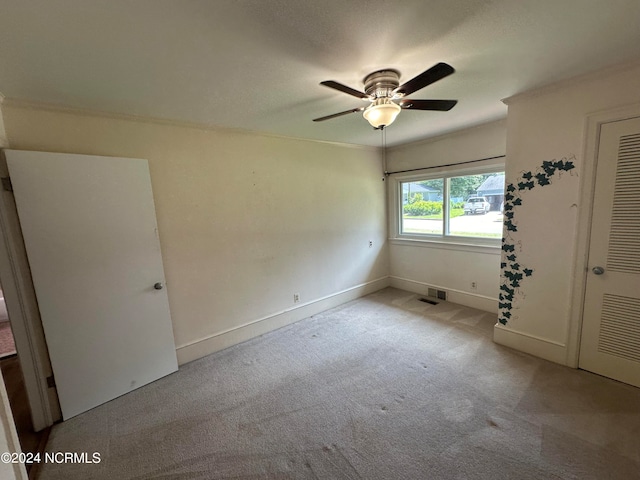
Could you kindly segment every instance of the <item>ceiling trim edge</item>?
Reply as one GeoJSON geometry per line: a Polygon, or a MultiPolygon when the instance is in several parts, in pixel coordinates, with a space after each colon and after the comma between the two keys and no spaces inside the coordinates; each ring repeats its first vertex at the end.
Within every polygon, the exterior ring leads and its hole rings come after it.
{"type": "Polygon", "coordinates": [[[561,80],[546,85],[521,92],[505,98],[501,100],[504,104],[508,106],[522,99],[535,97],[561,89],[575,82],[582,82],[599,79],[614,74],[640,67],[640,57],[631,61],[616,64],[601,68],[597,70],[561,80]]]}
{"type": "Polygon", "coordinates": [[[507,114],[499,118],[461,128],[459,129],[453,130],[434,136],[410,142],[388,147],[388,151],[400,150],[404,148],[410,148],[425,144],[433,143],[450,137],[454,137],[464,132],[485,128],[493,124],[497,124],[501,122],[505,122],[505,132],[506,130],[506,126],[507,114]]]}
{"type": "Polygon", "coordinates": [[[379,150],[381,147],[320,140],[282,135],[246,129],[219,126],[166,118],[137,115],[74,107],[33,100],[27,100],[1,96],[0,103],[3,107],[25,109],[39,110],[62,113],[73,115],[80,115],[152,124],[209,131],[232,133],[242,135],[249,135],[280,139],[333,145],[348,148],[367,150],[379,150]]]}

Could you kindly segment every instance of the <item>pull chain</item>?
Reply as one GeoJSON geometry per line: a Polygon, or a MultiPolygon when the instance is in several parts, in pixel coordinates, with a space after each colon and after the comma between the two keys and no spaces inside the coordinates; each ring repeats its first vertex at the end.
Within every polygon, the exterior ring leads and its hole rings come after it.
{"type": "Polygon", "coordinates": [[[383,175],[382,181],[385,181],[386,177],[388,176],[386,158],[386,129],[383,125],[380,129],[381,129],[382,143],[382,155],[383,171],[384,177],[383,175]]]}

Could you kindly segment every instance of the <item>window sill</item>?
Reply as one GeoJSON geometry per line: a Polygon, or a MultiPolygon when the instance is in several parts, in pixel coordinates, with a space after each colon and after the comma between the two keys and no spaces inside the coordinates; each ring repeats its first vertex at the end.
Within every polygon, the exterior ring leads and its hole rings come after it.
{"type": "Polygon", "coordinates": [[[476,242],[477,239],[467,239],[463,237],[435,238],[398,238],[389,238],[389,243],[393,245],[397,245],[451,250],[466,251],[486,254],[501,255],[501,244],[500,239],[476,242]]]}

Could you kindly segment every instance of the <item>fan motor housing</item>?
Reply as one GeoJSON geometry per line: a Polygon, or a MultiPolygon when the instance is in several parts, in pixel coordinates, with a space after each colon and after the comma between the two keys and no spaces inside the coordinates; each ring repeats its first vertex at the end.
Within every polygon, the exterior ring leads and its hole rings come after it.
{"type": "Polygon", "coordinates": [[[366,94],[375,99],[378,98],[390,98],[394,96],[393,92],[399,85],[400,72],[393,69],[387,69],[374,72],[366,76],[363,80],[366,94]]]}

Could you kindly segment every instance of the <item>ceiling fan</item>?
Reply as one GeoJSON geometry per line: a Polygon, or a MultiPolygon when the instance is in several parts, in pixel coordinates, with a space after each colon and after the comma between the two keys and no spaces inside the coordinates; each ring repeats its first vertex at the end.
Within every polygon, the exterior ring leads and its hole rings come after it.
{"type": "Polygon", "coordinates": [[[352,113],[363,111],[364,118],[376,129],[381,129],[391,124],[402,109],[441,111],[448,111],[456,105],[457,100],[412,100],[405,97],[455,72],[452,66],[445,63],[439,63],[401,85],[399,84],[400,72],[394,69],[387,69],[376,71],[366,76],[363,81],[365,92],[359,91],[334,81],[324,81],[320,84],[370,102],[370,106],[357,108],[314,119],[314,122],[324,121],[352,113]]]}

